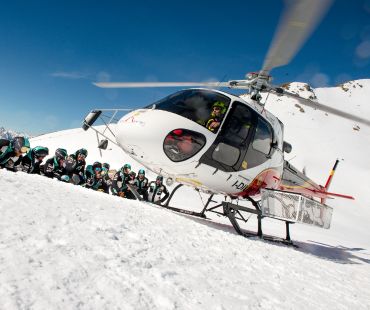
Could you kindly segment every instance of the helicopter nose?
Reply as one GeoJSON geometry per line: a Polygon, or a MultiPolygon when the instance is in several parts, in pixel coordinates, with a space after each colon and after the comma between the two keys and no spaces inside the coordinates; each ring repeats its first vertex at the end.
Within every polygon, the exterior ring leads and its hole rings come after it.
{"type": "Polygon", "coordinates": [[[195,160],[199,159],[202,154],[201,149],[206,150],[214,140],[214,134],[210,133],[202,126],[186,118],[170,112],[159,110],[136,110],[125,116],[118,122],[116,138],[118,144],[128,153],[138,161],[147,166],[157,166],[167,170],[174,167],[174,164],[182,162],[189,159],[195,160]],[[206,136],[211,135],[211,140],[206,136]]]}

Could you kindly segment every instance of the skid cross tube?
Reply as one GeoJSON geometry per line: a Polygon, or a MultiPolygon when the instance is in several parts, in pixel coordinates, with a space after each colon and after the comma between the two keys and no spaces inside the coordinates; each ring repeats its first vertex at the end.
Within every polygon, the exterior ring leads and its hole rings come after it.
{"type": "MultiPolygon", "coordinates": [[[[279,242],[290,245],[294,245],[291,240],[290,235],[289,225],[291,222],[285,220],[286,228],[286,235],[285,239],[272,237],[263,235],[262,230],[262,218],[264,217],[258,205],[258,203],[249,197],[247,200],[251,202],[256,209],[249,208],[244,206],[237,205],[230,202],[225,202],[227,201],[222,202],[223,209],[224,215],[228,217],[232,225],[237,233],[245,237],[257,236],[258,237],[266,240],[275,242],[279,242]],[[241,229],[237,220],[238,219],[235,215],[239,213],[241,215],[240,211],[258,215],[257,216],[258,222],[258,227],[257,234],[249,233],[246,232],[241,229]]],[[[242,219],[245,223],[248,220],[242,219]]]]}
{"type": "Polygon", "coordinates": [[[174,195],[177,191],[179,189],[184,185],[182,184],[178,184],[172,191],[169,197],[166,202],[162,207],[172,210],[176,212],[182,213],[186,214],[203,218],[206,218],[205,212],[210,211],[208,212],[213,212],[221,215],[225,215],[223,213],[215,211],[213,211],[214,209],[222,206],[222,204],[219,204],[213,207],[208,209],[208,207],[212,202],[215,203],[217,202],[213,200],[213,198],[214,194],[211,194],[208,199],[204,207],[201,212],[192,211],[179,208],[173,207],[169,205],[174,195]]]}
{"type": "Polygon", "coordinates": [[[204,212],[199,212],[191,211],[179,208],[176,208],[169,205],[169,204],[177,190],[183,186],[183,184],[178,184],[172,191],[165,204],[160,206],[173,211],[198,217],[205,218],[204,212]]]}

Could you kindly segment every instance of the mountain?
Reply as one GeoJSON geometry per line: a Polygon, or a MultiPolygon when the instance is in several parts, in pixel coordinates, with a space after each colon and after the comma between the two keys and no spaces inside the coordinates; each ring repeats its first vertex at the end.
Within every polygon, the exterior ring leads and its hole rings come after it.
{"type": "MultiPolygon", "coordinates": [[[[293,151],[286,157],[299,169],[305,169],[310,177],[321,184],[325,183],[335,159],[341,160],[330,190],[355,196],[356,200],[334,199],[327,202],[335,209],[330,230],[297,224],[291,226],[291,235],[298,249],[255,239],[247,239],[237,235],[226,220],[215,215],[213,221],[196,219],[143,203],[127,200],[37,176],[0,170],[0,302],[0,309],[32,308],[36,309],[61,308],[104,309],[118,308],[125,309],[249,309],[253,308],[272,309],[338,309],[369,309],[370,273],[370,199],[367,193],[369,189],[370,163],[368,159],[370,129],[314,109],[303,107],[294,99],[269,95],[265,107],[278,116],[285,125],[285,140],[293,144],[293,151]]],[[[109,163],[115,169],[130,161],[135,171],[141,167],[113,144],[100,155],[94,132],[72,129],[31,138],[31,146],[46,145],[52,152],[60,146],[72,153],[83,146],[89,150],[87,162],[92,163],[96,160],[109,163]]],[[[370,80],[359,80],[331,88],[313,88],[300,83],[292,83],[286,86],[302,95],[315,96],[318,101],[365,117],[370,114],[370,80]]],[[[175,206],[197,210],[201,209],[205,197],[184,186],[174,201],[175,206]]],[[[279,236],[284,235],[284,223],[264,218],[264,232],[279,236]]],[[[246,228],[255,229],[255,218],[251,217],[246,228]]],[[[150,179],[154,179],[154,174],[148,173],[150,179]]]]}
{"type": "Polygon", "coordinates": [[[0,127],[0,138],[6,139],[10,139],[9,140],[17,136],[24,136],[30,138],[28,137],[32,137],[29,135],[24,133],[20,133],[12,130],[8,130],[3,127],[0,127]]]}

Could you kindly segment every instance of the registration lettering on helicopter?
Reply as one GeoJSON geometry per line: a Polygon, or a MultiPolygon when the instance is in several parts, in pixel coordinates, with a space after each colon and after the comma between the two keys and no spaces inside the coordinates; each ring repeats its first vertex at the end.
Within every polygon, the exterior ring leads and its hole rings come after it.
{"type": "Polygon", "coordinates": [[[241,191],[245,190],[248,186],[250,184],[246,183],[244,182],[246,181],[236,180],[232,185],[233,188],[234,186],[237,190],[241,190],[241,191]]]}

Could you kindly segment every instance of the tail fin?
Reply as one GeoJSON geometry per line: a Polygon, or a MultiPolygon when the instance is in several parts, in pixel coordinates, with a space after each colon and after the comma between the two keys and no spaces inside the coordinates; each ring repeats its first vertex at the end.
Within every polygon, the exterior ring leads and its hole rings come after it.
{"type": "MultiPolygon", "coordinates": [[[[332,181],[332,179],[334,175],[339,162],[339,159],[337,159],[331,171],[329,176],[323,189],[326,191],[324,192],[328,192],[328,190],[332,181]]],[[[326,202],[326,198],[322,198],[321,201],[322,204],[325,204],[326,202]]]]}

